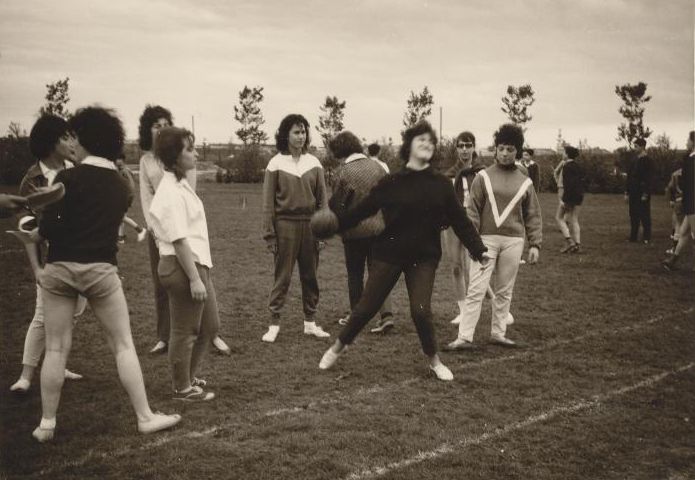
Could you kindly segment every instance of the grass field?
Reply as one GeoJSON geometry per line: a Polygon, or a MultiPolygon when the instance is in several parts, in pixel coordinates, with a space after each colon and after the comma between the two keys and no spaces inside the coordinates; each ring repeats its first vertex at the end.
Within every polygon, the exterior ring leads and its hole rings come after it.
{"type": "MultiPolygon", "coordinates": [[[[475,339],[484,347],[472,353],[441,355],[456,377],[452,383],[440,382],[430,375],[408,312],[403,280],[394,289],[398,323],[394,332],[383,337],[364,332],[332,371],[318,371],[317,363],[330,341],[303,337],[298,280],[295,275],[278,342],[269,346],[259,341],[267,323],[266,301],[272,278],[271,261],[260,238],[260,185],[200,184],[211,233],[215,280],[222,320],[221,333],[234,349],[231,357],[210,355],[203,373],[219,396],[212,404],[183,406],[170,400],[170,383],[166,357],[145,354],[155,341],[152,294],[146,247],[129,239],[118,258],[150,401],[157,410],[180,412],[185,418],[176,430],[151,437],[140,436],[100,329],[90,311],[78,321],[68,367],[85,375],[85,379],[65,384],[54,443],[43,446],[32,440],[31,432],[40,418],[40,395],[37,383],[26,397],[11,396],[7,389],[19,373],[24,335],[35,305],[31,273],[19,244],[7,234],[0,237],[2,339],[0,350],[0,478],[83,478],[396,479],[695,479],[695,332],[693,256],[689,251],[680,271],[668,274],[658,263],[669,244],[669,212],[662,198],[653,199],[654,241],[650,246],[627,243],[627,207],[619,196],[589,195],[581,212],[583,255],[560,255],[561,239],[551,219],[557,202],[554,194],[541,194],[545,237],[539,265],[521,267],[512,308],[517,323],[510,328],[510,337],[524,341],[529,348],[512,351],[486,345],[490,306],[485,306],[475,339]]],[[[334,337],[348,304],[341,242],[334,238],[322,253],[319,276],[322,291],[318,320],[334,337]]],[[[441,263],[432,303],[440,346],[453,339],[457,330],[448,324],[456,312],[447,261],[441,263]]],[[[139,204],[130,211],[140,221],[139,204]]]]}

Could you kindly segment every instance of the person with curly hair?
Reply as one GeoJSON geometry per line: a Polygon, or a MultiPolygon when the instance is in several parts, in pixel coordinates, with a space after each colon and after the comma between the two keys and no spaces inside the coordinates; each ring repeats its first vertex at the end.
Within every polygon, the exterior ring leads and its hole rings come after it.
{"type": "MultiPolygon", "coordinates": [[[[57,175],[60,171],[74,167],[75,151],[74,138],[67,121],[55,115],[43,115],[34,123],[29,136],[29,149],[38,162],[30,167],[21,181],[19,191],[20,195],[25,196],[32,194],[52,185],[57,175]]],[[[24,393],[29,390],[35,372],[45,348],[45,340],[44,309],[41,290],[38,280],[44,264],[45,245],[38,243],[28,243],[24,245],[36,282],[36,298],[34,315],[29,325],[25,338],[22,363],[22,370],[19,378],[9,389],[14,392],[24,393]]],[[[80,295],[75,305],[75,316],[81,314],[87,301],[80,295]]],[[[78,380],[83,376],[65,369],[65,379],[78,380]]],[[[40,212],[32,212],[33,219],[24,218],[35,224],[40,217],[40,212]]]]}
{"type": "Polygon", "coordinates": [[[470,201],[468,205],[468,213],[473,223],[478,230],[491,260],[487,263],[471,262],[469,274],[469,284],[457,338],[447,346],[447,350],[465,350],[473,348],[473,337],[480,315],[483,300],[494,274],[492,308],[491,343],[513,348],[518,344],[505,336],[510,320],[509,312],[514,285],[523,251],[525,236],[529,241],[528,263],[533,264],[537,262],[542,238],[542,223],[540,206],[531,179],[516,166],[515,160],[521,156],[524,140],[523,131],[516,125],[504,124],[495,132],[494,139],[496,163],[478,173],[470,187],[470,201]]]}
{"type": "Polygon", "coordinates": [[[171,316],[171,333],[168,353],[174,388],[174,399],[184,401],[206,401],[215,398],[214,393],[203,389],[207,382],[197,377],[201,362],[219,327],[219,316],[215,291],[210,271],[212,267],[207,223],[203,203],[186,180],[186,172],[195,168],[197,157],[193,135],[186,130],[173,127],[165,127],[160,130],[154,151],[162,163],[165,170],[149,209],[152,228],[157,238],[160,257],[157,274],[168,294],[171,316]]]}
{"type": "Polygon", "coordinates": [[[78,110],[68,123],[77,136],[76,155],[79,165],[59,172],[54,181],[64,184],[65,194],[62,200],[47,207],[39,221],[38,238],[47,238],[49,247],[46,264],[39,277],[44,305],[46,340],[46,351],[41,373],[42,417],[40,425],[32,433],[38,441],[43,442],[53,439],[56,426],[56,416],[64,380],[64,369],[71,347],[75,303],[78,295],[86,296],[92,310],[104,329],[108,344],[115,358],[119,378],[129,397],[137,418],[137,428],[142,433],[151,433],[172,427],[180,421],[181,416],[153,413],[148,402],[141,370],[131,331],[128,309],[117,267],[117,242],[118,228],[128,208],[128,192],[113,163],[122,151],[125,133],[121,121],[112,111],[99,107],[87,107],[78,110]]]}
{"type": "MultiPolygon", "coordinates": [[[[152,235],[151,220],[149,210],[157,188],[164,174],[163,166],[154,153],[154,144],[159,131],[163,128],[174,125],[171,111],[159,105],[147,105],[139,120],[139,146],[144,152],[140,159],[139,166],[139,181],[141,206],[148,229],[148,247],[151,273],[154,285],[155,307],[158,340],[150,351],[153,355],[167,353],[170,331],[170,319],[169,302],[166,290],[162,285],[157,274],[157,270],[159,263],[159,253],[156,237],[152,235]]],[[[227,355],[231,355],[231,349],[219,335],[212,340],[213,344],[220,353],[227,355]]],[[[195,192],[197,177],[195,169],[187,170],[185,175],[188,183],[195,192]]]]}
{"type": "Polygon", "coordinates": [[[295,263],[299,266],[304,318],[304,334],[322,338],[331,336],[315,323],[315,315],[319,298],[317,271],[319,255],[319,245],[310,228],[310,220],[313,213],[325,207],[327,199],[324,171],[319,159],[307,152],[310,142],[310,130],[308,121],[300,114],[291,114],[282,119],[275,137],[278,152],[269,162],[265,172],[263,187],[263,238],[274,258],[274,282],[269,298],[270,323],[267,331],[262,337],[262,341],[271,343],[275,341],[279,332],[281,313],[284,306],[295,263]]]}
{"type": "Polygon", "coordinates": [[[399,155],[405,166],[401,171],[383,178],[360,203],[350,208],[350,191],[336,191],[333,209],[316,215],[328,217],[327,229],[314,220],[315,229],[322,235],[346,231],[381,211],[386,227],[373,243],[373,261],[364,291],[337,340],[324,354],[319,364],[320,369],[329,369],[376,313],[402,274],[404,274],[410,305],[411,315],[430,368],[439,380],[453,381],[453,373],[440,360],[432,321],[431,300],[435,276],[441,254],[440,231],[451,226],[472,256],[483,265],[487,259],[485,246],[456,196],[451,180],[434,171],[430,163],[435,153],[437,137],[430,124],[423,121],[405,131],[399,155]]]}

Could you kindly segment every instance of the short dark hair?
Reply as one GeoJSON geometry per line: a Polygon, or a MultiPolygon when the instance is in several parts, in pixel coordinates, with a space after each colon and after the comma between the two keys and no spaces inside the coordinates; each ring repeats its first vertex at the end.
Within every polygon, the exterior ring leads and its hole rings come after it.
{"type": "Polygon", "coordinates": [[[363,153],[363,149],[360,141],[356,135],[349,131],[343,131],[330,140],[328,147],[335,158],[340,159],[346,158],[351,155],[357,153],[363,153]]]}
{"type": "Polygon", "coordinates": [[[534,156],[535,152],[534,149],[530,148],[524,148],[522,154],[524,153],[528,153],[530,156],[534,156]]]}
{"type": "Polygon", "coordinates": [[[90,154],[114,161],[120,156],[124,146],[125,132],[121,121],[113,110],[98,106],[92,106],[79,109],[70,120],[69,124],[81,146],[90,154]]]}
{"type": "Polygon", "coordinates": [[[165,170],[172,172],[179,181],[185,176],[185,172],[182,172],[177,169],[177,161],[186,146],[185,141],[188,140],[193,146],[195,142],[194,135],[189,131],[185,129],[177,127],[164,127],[159,132],[154,149],[155,156],[160,160],[165,170]]]}
{"type": "Polygon", "coordinates": [[[691,142],[695,142],[695,130],[689,132],[689,139],[691,142]]]}
{"type": "Polygon", "coordinates": [[[44,114],[36,121],[31,130],[29,137],[29,143],[31,154],[36,158],[40,160],[49,157],[61,138],[72,133],[68,122],[62,118],[55,115],[48,114],[44,114]]]}
{"type": "Polygon", "coordinates": [[[633,141],[633,143],[634,145],[639,147],[641,148],[645,148],[647,143],[645,138],[638,138],[633,141]]]}
{"type": "Polygon", "coordinates": [[[472,142],[474,147],[476,146],[476,139],[473,133],[469,131],[463,131],[457,136],[455,142],[455,146],[460,141],[472,142]]]}
{"type": "Polygon", "coordinates": [[[159,119],[163,118],[167,120],[171,126],[173,123],[172,113],[167,109],[159,105],[151,105],[147,104],[139,120],[139,138],[138,142],[141,149],[147,151],[151,150],[153,146],[153,142],[151,128],[159,119]]]}
{"type": "Polygon", "coordinates": [[[399,156],[404,163],[407,163],[409,159],[411,150],[411,145],[414,138],[423,134],[429,134],[435,147],[435,153],[436,155],[437,137],[436,133],[429,122],[422,120],[413,126],[405,130],[402,135],[402,144],[399,150],[399,156]]]}
{"type": "Polygon", "coordinates": [[[494,143],[495,147],[501,144],[514,146],[516,149],[516,157],[517,159],[521,158],[523,153],[524,135],[523,130],[515,124],[508,123],[502,125],[494,134],[494,143]]]}
{"type": "Polygon", "coordinates": [[[576,148],[570,145],[564,145],[564,150],[569,159],[576,159],[579,155],[579,150],[576,148]]]}
{"type": "Polygon", "coordinates": [[[289,114],[283,118],[275,135],[276,147],[279,152],[283,154],[289,154],[289,132],[294,125],[303,125],[306,131],[306,140],[301,153],[306,153],[310,144],[310,130],[309,123],[303,115],[299,114],[289,114]]]}
{"type": "Polygon", "coordinates": [[[381,147],[376,143],[371,143],[367,148],[368,154],[371,156],[376,156],[380,153],[381,147]]]}

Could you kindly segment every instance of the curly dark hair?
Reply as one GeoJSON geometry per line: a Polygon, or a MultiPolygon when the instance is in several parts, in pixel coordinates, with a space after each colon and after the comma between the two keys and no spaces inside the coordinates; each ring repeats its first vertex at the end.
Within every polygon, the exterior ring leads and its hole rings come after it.
{"type": "Polygon", "coordinates": [[[195,139],[193,134],[189,131],[185,129],[177,127],[164,127],[159,132],[157,140],[154,149],[155,156],[162,162],[164,169],[173,173],[179,181],[185,176],[185,172],[180,171],[177,167],[177,161],[186,146],[186,139],[190,142],[191,146],[195,144],[195,139]]]}
{"type": "Polygon", "coordinates": [[[574,147],[569,145],[564,145],[564,150],[566,154],[569,158],[573,160],[577,158],[579,154],[579,150],[578,149],[574,147]]]}
{"type": "Polygon", "coordinates": [[[378,155],[380,153],[381,149],[380,145],[376,143],[371,143],[367,148],[368,154],[373,157],[378,155]]]}
{"type": "Polygon", "coordinates": [[[170,125],[173,125],[173,120],[171,112],[167,109],[159,105],[151,105],[147,104],[139,120],[139,138],[138,142],[141,149],[145,151],[152,150],[153,142],[151,130],[152,126],[160,119],[164,118],[168,121],[170,125]]]}
{"type": "Polygon", "coordinates": [[[311,142],[309,122],[300,114],[289,114],[283,118],[275,135],[276,147],[279,152],[283,154],[289,154],[289,132],[294,125],[303,125],[306,131],[306,140],[301,153],[306,153],[311,142]]]}
{"type": "Polygon", "coordinates": [[[125,132],[121,121],[113,110],[98,106],[92,106],[79,109],[69,121],[69,126],[75,134],[80,144],[89,154],[105,158],[114,161],[121,155],[124,146],[125,132]]]}
{"type": "Polygon", "coordinates": [[[32,155],[39,160],[49,157],[62,137],[73,134],[67,121],[62,118],[55,115],[45,114],[40,117],[32,127],[29,137],[29,144],[32,155]]]}
{"type": "Polygon", "coordinates": [[[527,153],[532,157],[533,157],[535,153],[534,149],[530,148],[524,148],[522,152],[523,155],[523,153],[527,153]]]}
{"type": "Polygon", "coordinates": [[[436,133],[429,122],[422,120],[402,133],[402,144],[399,150],[399,158],[405,163],[407,163],[409,159],[411,150],[411,145],[414,138],[423,134],[429,134],[432,140],[435,150],[433,156],[433,160],[436,155],[437,137],[436,133]]]}
{"type": "Polygon", "coordinates": [[[523,130],[515,124],[508,123],[502,125],[494,134],[494,143],[495,147],[501,144],[514,146],[516,149],[516,158],[519,159],[523,156],[524,135],[523,130]]]}
{"type": "Polygon", "coordinates": [[[338,159],[343,159],[355,153],[363,153],[363,149],[360,141],[356,135],[349,131],[343,131],[330,140],[329,144],[329,148],[334,157],[338,159]]]}

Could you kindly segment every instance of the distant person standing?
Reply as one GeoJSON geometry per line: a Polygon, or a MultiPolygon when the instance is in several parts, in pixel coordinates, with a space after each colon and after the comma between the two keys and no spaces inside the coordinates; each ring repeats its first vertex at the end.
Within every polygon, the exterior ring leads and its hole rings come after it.
{"type": "Polygon", "coordinates": [[[682,168],[682,174],[680,180],[680,187],[682,191],[682,210],[684,217],[680,229],[678,242],[672,255],[661,263],[668,270],[675,270],[676,264],[686,245],[695,239],[695,131],[690,131],[687,143],[687,148],[690,153],[684,158],[682,168]]]}
{"type": "Polygon", "coordinates": [[[646,149],[646,139],[640,138],[634,141],[636,157],[628,168],[626,186],[625,198],[628,202],[629,208],[630,223],[631,227],[629,241],[634,242],[638,242],[638,237],[640,225],[642,226],[642,239],[644,244],[649,244],[651,240],[651,209],[650,205],[652,180],[654,173],[654,167],[653,162],[647,154],[646,149]]]}
{"type": "Polygon", "coordinates": [[[536,192],[540,192],[540,171],[539,166],[533,159],[534,154],[534,150],[530,148],[524,148],[522,156],[521,163],[526,169],[528,173],[529,178],[532,180],[533,186],[536,192]]]}
{"type": "Polygon", "coordinates": [[[310,220],[314,212],[326,206],[326,187],[323,168],[319,160],[308,152],[310,141],[310,130],[308,121],[301,114],[290,114],[283,119],[276,134],[277,153],[270,161],[266,168],[263,187],[263,238],[266,242],[268,251],[274,255],[274,282],[269,298],[270,322],[268,330],[262,337],[262,341],[273,343],[279,334],[281,314],[286,298],[295,264],[298,264],[304,316],[304,334],[322,338],[331,336],[315,323],[315,315],[319,298],[317,275],[319,252],[319,243],[311,231],[310,220]]]}
{"type": "Polygon", "coordinates": [[[583,175],[581,167],[577,162],[579,154],[579,150],[574,147],[568,145],[564,147],[565,156],[564,163],[562,170],[562,176],[563,192],[560,198],[560,202],[557,217],[557,221],[560,229],[565,239],[565,246],[561,249],[561,253],[578,253],[580,250],[580,227],[578,218],[580,206],[583,202],[584,188],[584,184],[583,175]]]}
{"type": "Polygon", "coordinates": [[[371,143],[367,148],[368,154],[370,159],[378,163],[386,172],[386,173],[390,173],[390,170],[387,164],[379,159],[378,156],[382,148],[376,143],[371,143]]]}
{"type": "Polygon", "coordinates": [[[677,245],[680,235],[680,227],[684,218],[683,209],[683,193],[681,188],[682,176],[682,168],[683,160],[679,160],[677,168],[673,171],[665,190],[665,196],[672,210],[671,220],[672,226],[672,230],[670,238],[673,243],[671,248],[666,253],[673,254],[677,245]]]}

